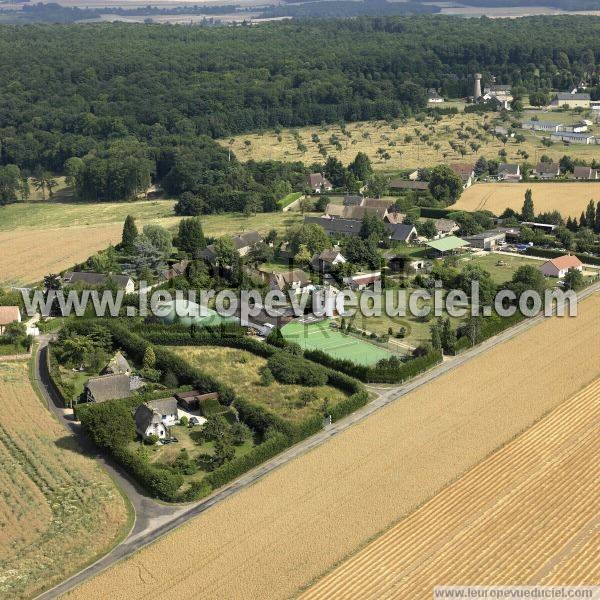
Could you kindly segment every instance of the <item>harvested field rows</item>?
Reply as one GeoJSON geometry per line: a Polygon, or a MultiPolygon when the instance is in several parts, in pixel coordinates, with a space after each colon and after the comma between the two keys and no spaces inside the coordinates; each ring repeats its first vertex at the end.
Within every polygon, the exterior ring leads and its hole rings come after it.
{"type": "Polygon", "coordinates": [[[484,461],[421,508],[323,579],[301,596],[302,600],[341,598],[381,599],[392,598],[430,599],[435,585],[493,585],[594,584],[600,581],[600,561],[593,559],[593,547],[598,548],[600,525],[597,486],[600,475],[597,444],[600,437],[600,380],[599,378],[515,440],[484,461]]]}
{"type": "Polygon", "coordinates": [[[532,191],[535,212],[540,213],[558,210],[565,219],[569,216],[578,218],[585,209],[591,198],[595,202],[600,201],[600,182],[594,183],[486,183],[476,184],[464,191],[456,204],[452,205],[453,209],[470,211],[481,210],[489,210],[498,216],[508,207],[518,212],[522,210],[525,192],[529,187],[532,191]]]}
{"type": "Polygon", "coordinates": [[[578,318],[551,318],[421,387],[213,507],[170,534],[75,589],[68,598],[108,600],[192,599],[273,599],[288,598],[427,501],[437,493],[600,375],[598,352],[600,297],[597,293],[580,304],[578,318]]]}
{"type": "Polygon", "coordinates": [[[127,525],[127,509],[123,498],[107,475],[94,460],[81,455],[73,440],[36,397],[29,383],[27,362],[0,362],[0,540],[0,598],[26,598],[59,581],[111,546],[127,525]]]}

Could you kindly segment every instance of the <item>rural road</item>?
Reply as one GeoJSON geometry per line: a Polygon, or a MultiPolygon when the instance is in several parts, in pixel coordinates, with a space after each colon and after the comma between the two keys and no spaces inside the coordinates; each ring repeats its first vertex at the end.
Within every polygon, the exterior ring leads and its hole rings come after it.
{"type": "MultiPolygon", "coordinates": [[[[545,317],[539,316],[524,321],[458,356],[447,360],[405,384],[394,386],[370,387],[379,395],[375,400],[343,419],[325,428],[318,433],[292,447],[233,481],[199,502],[183,506],[166,506],[144,496],[118,468],[95,451],[92,444],[81,436],[77,424],[65,417],[63,411],[54,404],[52,392],[44,366],[44,360],[48,340],[46,336],[41,337],[36,359],[35,371],[37,383],[50,408],[73,434],[78,436],[84,449],[99,460],[125,492],[133,504],[136,514],[135,524],[129,536],[108,554],[63,582],[36,597],[40,600],[56,598],[119,561],[129,556],[165,534],[182,525],[191,518],[200,514],[239,491],[252,485],[267,474],[329,440],[394,401],[480,355],[490,349],[524,332],[542,322],[545,317]]],[[[600,290],[600,282],[596,282],[578,295],[581,300],[600,290]]]]}

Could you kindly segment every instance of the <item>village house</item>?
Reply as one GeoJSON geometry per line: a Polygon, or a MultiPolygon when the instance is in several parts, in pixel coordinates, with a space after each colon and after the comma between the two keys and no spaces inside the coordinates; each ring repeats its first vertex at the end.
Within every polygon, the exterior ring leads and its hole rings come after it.
{"type": "Polygon", "coordinates": [[[314,256],[311,262],[311,267],[316,271],[323,273],[331,272],[336,266],[347,262],[337,246],[331,249],[327,249],[314,256]]]}
{"type": "Polygon", "coordinates": [[[384,218],[384,222],[395,225],[396,224],[402,224],[406,218],[406,214],[399,212],[387,212],[384,218]]]}
{"type": "Polygon", "coordinates": [[[188,266],[190,261],[185,259],[171,265],[166,269],[162,271],[161,276],[162,280],[170,280],[176,277],[185,275],[188,266]]]}
{"type": "Polygon", "coordinates": [[[441,218],[435,220],[435,225],[437,233],[435,239],[438,239],[454,233],[459,230],[459,226],[454,220],[441,218]]]}
{"type": "Polygon", "coordinates": [[[598,170],[593,169],[590,167],[580,166],[576,166],[571,177],[578,180],[596,180],[600,179],[600,175],[598,170]]]}
{"type": "Polygon", "coordinates": [[[16,322],[21,322],[21,315],[20,310],[18,306],[0,306],[0,335],[4,334],[6,327],[10,324],[16,322]]]}
{"type": "Polygon", "coordinates": [[[558,163],[546,162],[539,162],[533,171],[533,175],[541,179],[553,179],[560,175],[560,166],[558,163]]]}
{"type": "MultiPolygon", "coordinates": [[[[337,218],[362,220],[366,214],[374,214],[383,219],[387,212],[387,206],[370,205],[346,206],[331,203],[327,205],[324,216],[332,218],[337,218]]],[[[392,201],[386,204],[391,205],[392,201]]]]}
{"type": "Polygon", "coordinates": [[[109,400],[124,398],[129,396],[131,392],[130,376],[124,373],[118,373],[99,376],[91,378],[84,384],[84,394],[86,402],[103,402],[109,400]]]}
{"type": "Polygon", "coordinates": [[[287,291],[292,290],[299,294],[314,289],[309,276],[302,269],[294,269],[287,272],[270,273],[269,283],[271,290],[287,291]]]}
{"type": "Polygon", "coordinates": [[[393,224],[389,223],[385,225],[388,233],[388,236],[391,241],[409,244],[417,240],[418,234],[414,225],[410,224],[393,224]]]}
{"type": "Polygon", "coordinates": [[[111,375],[118,374],[125,374],[129,376],[132,372],[131,367],[128,362],[125,358],[120,352],[116,352],[102,372],[102,374],[107,374],[111,375]]]}
{"type": "Polygon", "coordinates": [[[460,163],[454,163],[449,166],[461,179],[463,183],[463,189],[469,188],[472,184],[475,178],[474,167],[472,164],[460,163]]]}
{"type": "Polygon", "coordinates": [[[177,423],[178,419],[177,402],[175,396],[163,399],[148,401],[138,406],[135,411],[134,416],[137,434],[144,438],[154,434],[161,439],[169,437],[169,427],[177,423]]]}
{"type": "Polygon", "coordinates": [[[308,175],[306,183],[308,188],[314,193],[321,193],[325,191],[331,191],[333,187],[330,181],[324,177],[321,173],[313,173],[308,175]]]}
{"type": "Polygon", "coordinates": [[[343,283],[352,290],[362,290],[371,285],[372,285],[381,280],[381,274],[380,270],[375,272],[365,273],[359,273],[349,276],[343,278],[343,283]]]}
{"type": "Polygon", "coordinates": [[[557,107],[568,106],[572,108],[579,107],[586,108],[590,108],[591,95],[587,93],[579,93],[559,92],[550,103],[550,107],[557,107]]]}
{"type": "Polygon", "coordinates": [[[511,182],[517,182],[522,180],[521,170],[520,169],[520,164],[501,163],[498,168],[498,180],[502,181],[511,182]]]}
{"type": "Polygon", "coordinates": [[[434,89],[430,89],[428,92],[428,100],[427,100],[429,104],[440,104],[444,102],[444,100],[442,96],[434,89]]]}
{"type": "Polygon", "coordinates": [[[346,206],[358,206],[362,205],[363,200],[363,196],[361,195],[345,195],[343,201],[343,205],[346,206]]]}
{"type": "Polygon", "coordinates": [[[359,236],[362,224],[362,220],[337,218],[307,216],[304,220],[304,224],[316,224],[322,227],[330,237],[349,236],[359,236]]]}
{"type": "MultiPolygon", "coordinates": [[[[262,236],[256,231],[251,230],[251,231],[240,233],[233,236],[231,238],[234,247],[241,257],[246,256],[255,245],[261,243],[263,240],[262,236]]],[[[200,253],[200,257],[207,262],[211,264],[214,264],[217,258],[216,248],[214,244],[210,244],[200,253]]]]}
{"type": "Polygon", "coordinates": [[[541,265],[540,270],[544,276],[551,277],[556,277],[560,279],[564,278],[564,277],[570,269],[575,269],[579,271],[583,271],[583,264],[576,256],[568,254],[547,261],[541,265]]]}
{"type": "Polygon", "coordinates": [[[106,274],[91,272],[77,271],[66,272],[63,276],[63,284],[68,285],[72,285],[81,284],[85,286],[96,287],[108,287],[115,286],[118,290],[122,290],[127,294],[135,292],[135,284],[132,278],[126,275],[114,274],[106,274]]]}
{"type": "Polygon", "coordinates": [[[427,192],[429,189],[428,182],[424,181],[409,180],[397,178],[390,181],[389,188],[395,191],[411,190],[418,193],[427,192]]]}
{"type": "Polygon", "coordinates": [[[512,102],[513,98],[510,85],[491,84],[488,86],[484,87],[483,100],[487,101],[494,99],[506,110],[510,110],[510,103],[512,102]]]}

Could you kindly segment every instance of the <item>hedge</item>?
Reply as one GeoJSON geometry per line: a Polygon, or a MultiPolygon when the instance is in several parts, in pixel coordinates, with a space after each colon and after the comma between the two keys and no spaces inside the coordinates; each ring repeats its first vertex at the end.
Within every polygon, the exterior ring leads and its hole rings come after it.
{"type": "MultiPolygon", "coordinates": [[[[526,248],[526,254],[541,257],[554,258],[565,255],[566,251],[552,249],[532,246],[526,248]]],[[[600,257],[582,253],[572,253],[583,262],[586,263],[600,266],[600,257]]]]}
{"type": "Polygon", "coordinates": [[[46,356],[46,366],[48,375],[51,383],[59,398],[62,402],[63,406],[67,407],[72,405],[72,400],[74,393],[74,388],[71,384],[64,382],[60,372],[58,362],[55,356],[52,343],[47,345],[46,356]]]}
{"type": "Polygon", "coordinates": [[[441,218],[445,218],[451,213],[458,211],[454,208],[447,208],[425,207],[421,207],[421,217],[428,218],[434,218],[436,219],[441,218]]]}

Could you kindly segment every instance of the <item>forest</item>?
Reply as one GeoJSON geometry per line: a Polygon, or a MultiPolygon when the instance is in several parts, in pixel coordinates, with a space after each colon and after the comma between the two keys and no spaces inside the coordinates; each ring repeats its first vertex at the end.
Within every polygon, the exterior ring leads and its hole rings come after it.
{"type": "MultiPolygon", "coordinates": [[[[42,170],[66,174],[76,180],[80,197],[94,200],[121,199],[135,196],[151,179],[175,195],[204,186],[227,186],[233,196],[252,187],[253,174],[209,139],[260,129],[409,116],[425,109],[427,88],[434,87],[450,98],[470,94],[476,70],[529,91],[570,88],[584,78],[591,83],[593,95],[599,95],[598,78],[600,59],[600,18],[571,16],[492,20],[429,16],[329,20],[296,21],[234,27],[204,27],[116,24],[0,26],[0,166],[17,167],[26,173],[42,170]]],[[[0,197],[3,179],[16,176],[0,172],[0,197]]],[[[241,203],[229,195],[232,205],[241,203]]]]}

